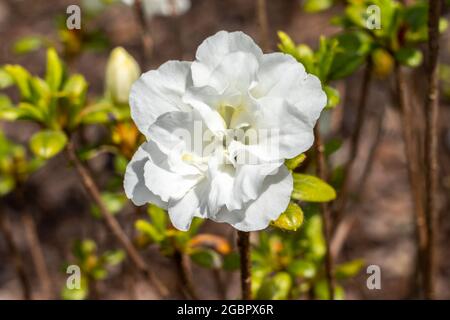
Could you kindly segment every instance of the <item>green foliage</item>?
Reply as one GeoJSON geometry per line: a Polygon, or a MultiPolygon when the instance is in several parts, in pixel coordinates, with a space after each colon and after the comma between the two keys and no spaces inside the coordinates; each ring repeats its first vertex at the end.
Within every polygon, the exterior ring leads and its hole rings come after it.
{"type": "Polygon", "coordinates": [[[303,174],[297,173],[293,173],[294,183],[293,193],[292,193],[291,197],[296,200],[304,201],[309,202],[327,202],[336,199],[336,193],[334,189],[328,184],[322,180],[314,176],[303,174]]]}
{"type": "Polygon", "coordinates": [[[16,41],[15,42],[13,46],[13,52],[17,54],[24,54],[32,52],[37,50],[41,48],[44,44],[44,40],[39,36],[26,36],[21,38],[16,41]]]}
{"type": "MultiPolygon", "coordinates": [[[[101,193],[101,198],[106,207],[110,213],[114,215],[119,213],[123,208],[127,202],[127,200],[126,196],[122,193],[118,193],[106,191],[105,191],[101,193]]],[[[97,205],[92,205],[91,210],[92,215],[97,218],[101,218],[100,210],[97,205]]]]}
{"type": "Polygon", "coordinates": [[[65,146],[67,142],[67,138],[65,134],[60,131],[49,130],[45,130],[36,133],[31,137],[30,142],[30,148],[34,153],[36,155],[45,159],[51,158],[60,152],[65,146]]]}
{"type": "Polygon", "coordinates": [[[256,299],[267,300],[281,300],[288,299],[289,295],[292,285],[292,280],[289,274],[285,272],[277,272],[274,276],[270,277],[264,279],[260,287],[256,296],[256,299]]]}
{"type": "Polygon", "coordinates": [[[119,265],[125,258],[125,253],[121,250],[114,250],[106,251],[100,254],[97,249],[97,244],[93,240],[87,239],[79,241],[75,241],[72,251],[75,260],[70,264],[79,266],[81,273],[81,281],[79,289],[69,289],[65,284],[61,292],[62,298],[66,300],[79,300],[86,299],[89,294],[89,288],[92,283],[93,282],[106,279],[108,277],[109,269],[114,266],[119,265]]]}
{"type": "Polygon", "coordinates": [[[292,202],[291,202],[285,212],[280,215],[279,218],[271,223],[272,226],[285,230],[292,231],[296,231],[302,225],[303,221],[303,212],[300,206],[292,202]]]}
{"type": "Polygon", "coordinates": [[[294,170],[301,165],[306,158],[306,156],[305,154],[301,154],[291,159],[286,160],[285,163],[285,164],[288,169],[292,171],[294,170]]]}
{"type": "Polygon", "coordinates": [[[329,8],[333,5],[333,0],[306,0],[303,4],[303,8],[305,12],[313,13],[323,11],[329,8]]]}

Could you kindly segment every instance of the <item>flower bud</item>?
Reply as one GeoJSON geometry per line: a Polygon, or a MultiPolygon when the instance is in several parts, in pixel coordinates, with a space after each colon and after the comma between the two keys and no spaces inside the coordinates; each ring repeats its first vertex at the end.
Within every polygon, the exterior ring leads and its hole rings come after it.
{"type": "Polygon", "coordinates": [[[116,47],[111,53],[107,63],[106,72],[106,89],[105,87],[106,94],[115,104],[127,104],[131,86],[139,77],[141,72],[138,64],[134,58],[122,47],[116,47]]]}

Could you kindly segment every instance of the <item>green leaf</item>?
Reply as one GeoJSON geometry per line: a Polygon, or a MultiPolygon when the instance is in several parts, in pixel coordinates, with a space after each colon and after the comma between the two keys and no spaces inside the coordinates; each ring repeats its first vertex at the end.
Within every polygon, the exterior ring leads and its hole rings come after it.
{"type": "Polygon", "coordinates": [[[66,95],[72,105],[78,106],[84,103],[88,84],[85,79],[83,75],[79,74],[74,74],[68,79],[64,85],[63,90],[63,94],[66,95]]]}
{"type": "Polygon", "coordinates": [[[286,160],[285,163],[286,167],[290,170],[292,171],[298,167],[306,158],[306,156],[305,154],[301,154],[291,159],[286,160]]]}
{"type": "Polygon", "coordinates": [[[337,279],[345,279],[353,277],[357,275],[365,265],[364,260],[360,259],[356,259],[339,265],[335,268],[335,275],[337,279]]]}
{"type": "Polygon", "coordinates": [[[86,239],[81,241],[79,240],[75,241],[73,247],[73,252],[74,256],[80,260],[80,262],[84,262],[88,256],[93,254],[95,253],[97,249],[97,245],[94,241],[89,239],[86,239]]]}
{"type": "Polygon", "coordinates": [[[86,299],[89,293],[88,288],[88,281],[86,277],[82,276],[80,280],[80,288],[69,289],[66,284],[62,289],[61,294],[62,299],[67,300],[82,300],[86,299]]]}
{"type": "Polygon", "coordinates": [[[125,254],[123,250],[113,250],[109,251],[106,251],[102,256],[102,261],[108,265],[112,266],[120,264],[125,258],[125,254]]]}
{"type": "MultiPolygon", "coordinates": [[[[314,288],[314,293],[316,297],[317,298],[321,300],[329,300],[330,298],[328,286],[327,282],[325,280],[321,280],[316,283],[316,284],[314,288]]],[[[341,286],[337,285],[336,285],[334,289],[334,300],[342,300],[345,298],[345,294],[344,290],[341,286]]]]}
{"type": "Polygon", "coordinates": [[[338,90],[327,85],[326,84],[323,88],[327,96],[327,103],[326,108],[333,108],[339,104],[340,100],[340,95],[338,90]]]}
{"type": "Polygon", "coordinates": [[[417,49],[411,48],[400,48],[395,54],[395,58],[403,65],[411,67],[415,67],[420,66],[423,60],[423,55],[421,51],[417,49]]]}
{"type": "Polygon", "coordinates": [[[334,189],[328,184],[322,180],[314,176],[304,174],[294,173],[293,172],[294,184],[293,192],[291,197],[296,200],[304,201],[309,202],[327,202],[332,200],[336,198],[336,193],[334,189]]]}
{"type": "Polygon", "coordinates": [[[290,202],[286,211],[281,214],[278,219],[272,222],[271,225],[278,228],[285,230],[291,231],[295,231],[302,225],[303,221],[303,212],[300,206],[292,202],[290,202]]]}
{"type": "Polygon", "coordinates": [[[4,174],[0,175],[0,196],[3,196],[9,193],[15,188],[16,184],[15,180],[12,176],[8,175],[2,175],[4,174]]]}
{"type": "Polygon", "coordinates": [[[147,209],[147,212],[151,220],[152,225],[157,229],[159,233],[163,233],[166,231],[168,224],[168,218],[167,220],[168,215],[166,211],[156,206],[157,205],[150,204],[147,209]]]}
{"type": "Polygon", "coordinates": [[[306,260],[296,260],[288,266],[288,270],[293,276],[298,277],[306,279],[311,279],[315,277],[316,273],[316,268],[314,263],[306,260]]]}
{"type": "Polygon", "coordinates": [[[47,51],[47,68],[45,78],[46,81],[53,92],[57,92],[59,89],[61,87],[64,73],[64,67],[62,61],[60,60],[56,51],[54,48],[49,48],[47,51]]]}
{"type": "Polygon", "coordinates": [[[190,256],[191,260],[200,266],[210,269],[218,269],[222,267],[222,261],[221,257],[218,253],[213,250],[209,249],[194,249],[191,254],[190,252],[190,256]]]}
{"type": "Polygon", "coordinates": [[[138,231],[147,236],[153,241],[156,243],[159,243],[165,239],[165,233],[162,233],[150,223],[148,221],[141,219],[140,219],[135,222],[135,227],[138,231]]]}
{"type": "Polygon", "coordinates": [[[14,84],[14,80],[8,72],[3,69],[5,68],[0,68],[0,89],[4,89],[14,84]]]}
{"type": "MultiPolygon", "coordinates": [[[[121,193],[109,192],[106,191],[101,193],[101,198],[106,207],[110,213],[114,215],[118,213],[122,210],[124,206],[127,202],[127,200],[126,196],[121,193]]],[[[101,218],[100,210],[97,205],[93,205],[91,208],[91,213],[97,218],[101,218]]]]}
{"type": "Polygon", "coordinates": [[[14,53],[19,54],[25,54],[40,49],[43,45],[43,40],[41,37],[37,36],[26,36],[21,38],[14,43],[13,48],[14,53]]]}
{"type": "Polygon", "coordinates": [[[7,72],[14,82],[20,91],[21,97],[24,100],[31,100],[32,94],[29,81],[30,81],[31,76],[28,71],[19,65],[5,65],[3,69],[7,72]]]}
{"type": "Polygon", "coordinates": [[[32,136],[30,140],[30,148],[36,155],[45,159],[48,159],[54,156],[63,150],[67,142],[67,136],[61,131],[45,130],[37,133],[32,136]]]}
{"type": "Polygon", "coordinates": [[[263,282],[256,295],[256,299],[261,300],[284,300],[288,298],[290,290],[292,286],[292,281],[291,277],[288,273],[284,272],[279,272],[270,278],[266,278],[263,282]]]}
{"type": "Polygon", "coordinates": [[[239,269],[240,265],[240,258],[238,253],[236,252],[230,252],[230,253],[224,256],[223,257],[223,269],[227,271],[234,271],[239,269]]]}
{"type": "Polygon", "coordinates": [[[303,8],[306,12],[311,13],[313,13],[323,11],[329,8],[333,5],[333,0],[306,0],[304,3],[303,8]]]}

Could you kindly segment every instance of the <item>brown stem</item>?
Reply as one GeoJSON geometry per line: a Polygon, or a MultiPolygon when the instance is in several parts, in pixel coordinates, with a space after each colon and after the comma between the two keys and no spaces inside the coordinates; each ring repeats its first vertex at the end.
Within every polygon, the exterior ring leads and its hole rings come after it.
{"type": "Polygon", "coordinates": [[[123,247],[134,265],[155,287],[158,294],[162,297],[167,296],[168,292],[167,288],[163,285],[150,269],[142,257],[133,245],[131,241],[126,234],[115,217],[109,211],[101,198],[101,194],[92,177],[77,156],[72,142],[70,140],[66,147],[66,153],[69,160],[75,167],[76,170],[86,191],[99,208],[100,213],[105,223],[112,233],[123,247]]]}
{"type": "Polygon", "coordinates": [[[251,287],[251,269],[250,246],[250,233],[237,230],[237,243],[239,251],[240,257],[241,284],[242,298],[244,300],[252,300],[251,287]]]}
{"type": "Polygon", "coordinates": [[[366,66],[362,82],[357,111],[355,127],[352,134],[350,144],[350,152],[349,157],[344,169],[342,184],[339,192],[339,196],[336,204],[336,208],[334,216],[335,221],[335,225],[337,225],[344,214],[346,208],[353,164],[358,154],[360,138],[365,118],[366,108],[369,95],[369,91],[372,74],[372,64],[370,59],[369,59],[366,66]]]}
{"type": "Polygon", "coordinates": [[[194,283],[191,270],[190,265],[189,257],[185,254],[177,249],[176,249],[174,254],[174,258],[178,271],[180,278],[187,293],[192,299],[197,300],[199,299],[194,283]]]}
{"type": "Polygon", "coordinates": [[[258,1],[257,5],[257,9],[258,21],[260,29],[260,37],[261,45],[264,51],[266,51],[266,52],[270,50],[269,37],[268,33],[269,31],[267,12],[267,9],[266,0],[256,0],[258,1]]]}
{"type": "MultiPolygon", "coordinates": [[[[330,246],[330,233],[331,229],[330,222],[330,211],[327,203],[321,203],[320,208],[322,216],[323,224],[322,222],[323,232],[324,236],[326,245],[325,264],[325,268],[327,283],[329,291],[329,295],[330,299],[334,299],[335,295],[335,281],[333,267],[333,257],[331,253],[330,246]]],[[[314,128],[315,142],[314,146],[316,153],[316,166],[317,176],[321,179],[325,181],[327,180],[326,165],[324,154],[324,148],[320,132],[320,127],[318,122],[314,128]]]]}
{"type": "Polygon", "coordinates": [[[422,177],[421,179],[418,151],[414,140],[413,131],[411,106],[405,78],[401,66],[396,62],[395,69],[395,76],[399,103],[402,115],[402,122],[403,136],[408,173],[409,183],[410,183],[411,193],[415,215],[415,219],[417,243],[417,263],[420,267],[422,279],[424,274],[425,251],[427,246],[428,239],[428,235],[425,222],[426,220],[423,205],[423,189],[421,183],[422,177]]]}
{"type": "Polygon", "coordinates": [[[143,4],[141,0],[135,0],[134,5],[135,13],[138,19],[139,24],[141,28],[141,33],[142,57],[144,66],[148,66],[153,52],[153,48],[154,44],[153,39],[150,32],[150,28],[146,18],[144,9],[143,4]]]}
{"type": "Polygon", "coordinates": [[[437,0],[430,0],[428,16],[428,28],[429,32],[428,43],[429,56],[428,77],[428,81],[429,85],[425,108],[426,120],[425,159],[426,183],[427,187],[425,193],[426,197],[425,210],[428,241],[425,253],[424,288],[425,290],[425,296],[428,300],[436,298],[435,286],[436,260],[435,248],[436,238],[436,229],[437,218],[436,197],[438,190],[438,135],[439,91],[438,59],[439,51],[439,23],[441,11],[441,1],[437,0]]]}
{"type": "Polygon", "coordinates": [[[216,285],[216,289],[219,296],[219,299],[224,300],[226,299],[227,293],[227,288],[222,275],[221,269],[215,268],[212,270],[214,279],[216,285]]]}
{"type": "Polygon", "coordinates": [[[25,234],[27,242],[31,255],[32,260],[45,298],[50,299],[53,295],[53,290],[51,278],[49,273],[44,254],[42,248],[41,243],[38,236],[36,225],[32,216],[28,211],[24,211],[21,215],[21,219],[25,230],[25,234]]]}
{"type": "Polygon", "coordinates": [[[0,228],[4,236],[6,242],[7,248],[13,260],[14,267],[20,282],[22,290],[23,298],[27,300],[31,299],[31,286],[30,281],[26,273],[22,256],[19,249],[14,240],[13,233],[10,220],[6,214],[0,212],[0,228]]]}

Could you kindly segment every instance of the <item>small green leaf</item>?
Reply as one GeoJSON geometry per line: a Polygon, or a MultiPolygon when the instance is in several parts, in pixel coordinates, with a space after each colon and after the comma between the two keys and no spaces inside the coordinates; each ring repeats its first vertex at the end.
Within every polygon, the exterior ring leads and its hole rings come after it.
{"type": "Polygon", "coordinates": [[[333,108],[339,104],[340,100],[340,95],[338,90],[327,85],[323,87],[323,88],[327,96],[327,103],[326,108],[333,108]]]}
{"type": "Polygon", "coordinates": [[[0,68],[0,89],[4,89],[14,84],[14,80],[8,72],[3,69],[5,68],[0,68]]]}
{"type": "Polygon", "coordinates": [[[54,48],[49,48],[47,51],[47,68],[45,78],[46,81],[53,92],[57,92],[61,86],[63,78],[64,72],[64,68],[63,64],[54,48]]]}
{"type": "Polygon", "coordinates": [[[82,300],[86,299],[89,293],[88,288],[88,281],[86,277],[82,276],[80,280],[80,287],[78,288],[70,288],[65,284],[61,292],[61,295],[62,299],[67,300],[82,300]]]}
{"type": "Polygon", "coordinates": [[[305,12],[312,13],[323,11],[329,8],[333,5],[333,0],[306,0],[303,5],[303,10],[304,8],[305,12]]]}
{"type": "MultiPolygon", "coordinates": [[[[328,286],[327,282],[325,280],[321,280],[316,283],[316,284],[314,288],[314,293],[317,298],[321,300],[329,300],[330,298],[328,286]]],[[[341,286],[337,285],[336,285],[334,289],[334,300],[342,300],[345,298],[345,294],[344,290],[341,286]]]]}
{"type": "Polygon", "coordinates": [[[148,214],[151,220],[152,225],[157,229],[159,233],[163,233],[166,231],[168,223],[168,218],[167,220],[168,215],[165,210],[162,209],[156,206],[157,205],[150,204],[147,209],[148,214]]]}
{"type": "Polygon", "coordinates": [[[34,134],[30,140],[30,148],[36,155],[45,159],[48,159],[54,156],[63,150],[67,142],[67,136],[61,131],[45,130],[34,134]]]}
{"type": "Polygon", "coordinates": [[[256,295],[256,299],[261,300],[283,300],[288,298],[290,290],[292,286],[292,281],[291,277],[288,273],[284,272],[279,272],[270,278],[266,278],[263,282],[256,295]]]}
{"type": "Polygon", "coordinates": [[[327,202],[332,200],[336,198],[336,193],[334,189],[328,184],[322,180],[314,176],[303,174],[293,173],[294,182],[294,186],[292,196],[293,199],[298,200],[309,202],[327,202]]]}
{"type": "Polygon", "coordinates": [[[113,250],[109,251],[106,251],[102,256],[102,260],[108,265],[112,266],[120,264],[125,258],[125,254],[123,250],[113,250]]]}
{"type": "Polygon", "coordinates": [[[403,65],[405,65],[411,67],[415,67],[420,66],[423,60],[423,55],[421,51],[413,48],[400,48],[395,54],[395,58],[403,65]]]}
{"type": "Polygon", "coordinates": [[[235,252],[230,252],[230,253],[224,256],[223,259],[223,269],[227,271],[234,271],[239,269],[240,263],[240,259],[239,255],[235,252]]]}
{"type": "MultiPolygon", "coordinates": [[[[121,193],[108,192],[106,191],[107,192],[102,192],[101,197],[102,200],[109,212],[114,215],[120,212],[124,206],[127,202],[127,198],[121,193]]],[[[91,213],[97,218],[101,218],[100,210],[99,210],[98,206],[94,205],[91,208],[91,213]]]]}
{"type": "Polygon", "coordinates": [[[152,224],[145,220],[141,219],[140,219],[135,222],[135,228],[140,232],[156,243],[158,243],[164,240],[165,238],[165,234],[157,230],[152,224]]]}
{"type": "Polygon", "coordinates": [[[292,171],[298,167],[306,158],[306,156],[305,154],[301,154],[291,159],[286,160],[285,163],[286,167],[290,170],[292,171]]]}
{"type": "Polygon", "coordinates": [[[29,81],[30,81],[31,76],[28,71],[21,66],[19,65],[5,65],[3,69],[9,74],[20,91],[21,97],[24,100],[30,100],[32,96],[32,94],[29,81]]]}
{"type": "Polygon", "coordinates": [[[360,259],[356,259],[339,265],[335,268],[335,275],[337,279],[346,279],[357,275],[365,265],[364,260],[360,259]]]}
{"type": "Polygon", "coordinates": [[[9,175],[2,175],[4,174],[0,175],[0,196],[3,196],[9,193],[15,188],[16,184],[16,183],[13,177],[9,175]]]}
{"type": "Polygon", "coordinates": [[[291,263],[288,267],[288,271],[296,277],[298,277],[306,279],[311,279],[315,277],[316,273],[316,268],[314,263],[306,260],[295,260],[295,261],[291,263]]]}
{"type": "Polygon", "coordinates": [[[285,212],[280,215],[279,218],[271,223],[272,226],[285,230],[291,231],[295,231],[302,225],[303,221],[303,212],[300,206],[292,202],[290,202],[285,212]]]}
{"type": "Polygon", "coordinates": [[[13,48],[14,53],[19,54],[25,54],[40,49],[43,45],[43,41],[41,37],[37,36],[26,36],[21,38],[14,43],[13,48]]]}
{"type": "Polygon", "coordinates": [[[218,269],[222,267],[222,261],[221,257],[218,253],[213,250],[209,249],[194,249],[190,255],[192,261],[201,266],[206,268],[213,269],[218,269]]]}

